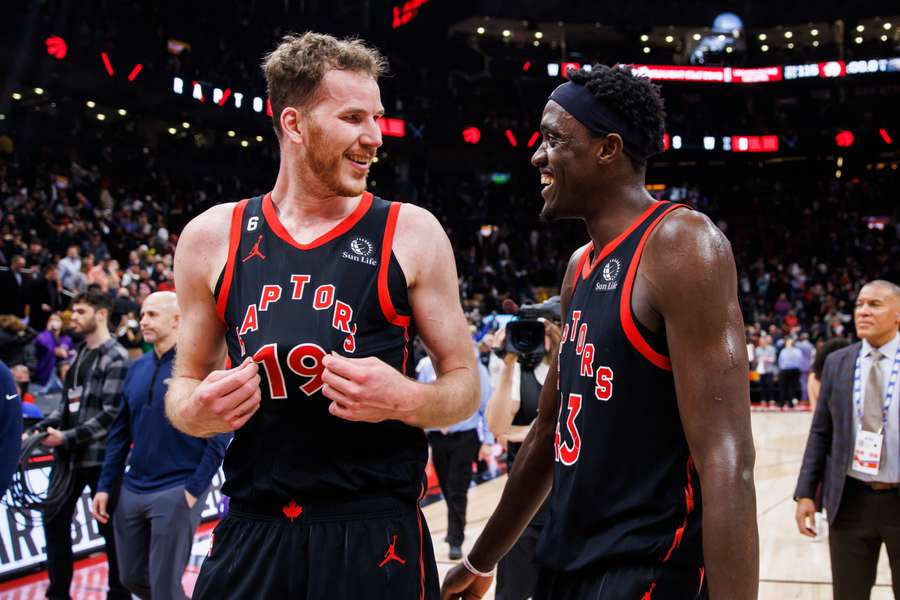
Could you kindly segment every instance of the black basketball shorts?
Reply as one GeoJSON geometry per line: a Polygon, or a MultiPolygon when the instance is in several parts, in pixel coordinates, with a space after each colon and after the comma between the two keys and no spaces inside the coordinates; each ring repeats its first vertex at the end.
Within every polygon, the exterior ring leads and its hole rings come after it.
{"type": "Polygon", "coordinates": [[[430,535],[423,516],[416,502],[404,502],[391,497],[329,504],[299,505],[291,501],[284,507],[262,508],[232,501],[229,513],[214,530],[209,553],[201,568],[193,598],[203,600],[243,599],[374,600],[435,600],[439,599],[438,576],[430,535]]]}
{"type": "Polygon", "coordinates": [[[561,572],[541,567],[534,600],[618,600],[622,599],[643,600],[708,600],[708,592],[703,568],[680,568],[669,566],[648,566],[630,565],[600,569],[587,569],[575,572],[561,572]]]}

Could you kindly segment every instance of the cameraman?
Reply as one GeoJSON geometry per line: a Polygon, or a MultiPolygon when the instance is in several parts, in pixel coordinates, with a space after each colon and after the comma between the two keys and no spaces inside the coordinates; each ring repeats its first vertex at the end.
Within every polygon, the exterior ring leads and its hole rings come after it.
{"type": "MultiPolygon", "coordinates": [[[[494,382],[494,392],[489,401],[485,416],[488,427],[501,444],[506,446],[508,471],[512,471],[516,455],[538,412],[538,400],[553,357],[558,351],[560,339],[560,327],[552,321],[542,319],[544,327],[544,348],[534,352],[523,354],[506,351],[506,327],[495,335],[494,352],[491,358],[492,364],[501,360],[495,357],[502,355],[502,365],[494,382]]],[[[533,596],[537,580],[538,570],[534,562],[534,550],[546,519],[546,501],[511,550],[498,564],[495,600],[525,600],[533,596]]]]}

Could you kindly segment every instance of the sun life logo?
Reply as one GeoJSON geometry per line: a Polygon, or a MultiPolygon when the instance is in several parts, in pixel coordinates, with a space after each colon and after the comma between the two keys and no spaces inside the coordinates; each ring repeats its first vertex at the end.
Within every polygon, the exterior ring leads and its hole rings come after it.
{"type": "Polygon", "coordinates": [[[617,279],[621,270],[621,263],[617,258],[612,258],[604,264],[601,274],[602,278],[602,281],[598,281],[595,287],[596,291],[610,291],[614,290],[618,287],[618,283],[617,279]]]}
{"type": "Polygon", "coordinates": [[[364,237],[355,237],[350,241],[349,246],[350,252],[344,251],[341,253],[342,258],[369,265],[376,266],[379,262],[372,256],[375,252],[375,248],[371,241],[364,237]]]}
{"type": "Polygon", "coordinates": [[[355,237],[350,243],[351,250],[358,256],[367,257],[373,253],[374,248],[371,242],[365,238],[361,237],[355,237]]]}

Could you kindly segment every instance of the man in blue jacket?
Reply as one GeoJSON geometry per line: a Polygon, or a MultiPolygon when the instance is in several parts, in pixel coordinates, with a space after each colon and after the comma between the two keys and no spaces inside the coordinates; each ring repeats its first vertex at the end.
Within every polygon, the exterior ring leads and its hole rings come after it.
{"type": "Polygon", "coordinates": [[[113,521],[122,583],[133,593],[143,599],[158,598],[187,599],[181,584],[183,573],[189,559],[194,532],[199,523],[212,478],[221,464],[229,438],[223,435],[201,440],[175,430],[165,417],[164,398],[174,361],[179,312],[175,293],[159,292],[149,296],[142,305],[140,325],[144,339],[155,348],[134,362],[124,383],[122,409],[109,434],[105,459],[91,513],[102,523],[108,522],[107,506],[111,492],[125,471],[121,492],[113,521]],[[130,469],[125,472],[126,458],[130,469]]]}

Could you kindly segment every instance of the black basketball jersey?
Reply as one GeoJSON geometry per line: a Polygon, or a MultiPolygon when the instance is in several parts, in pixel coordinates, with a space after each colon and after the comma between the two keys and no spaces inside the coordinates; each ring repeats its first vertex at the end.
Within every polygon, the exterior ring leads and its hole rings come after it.
{"type": "Polygon", "coordinates": [[[659,202],[652,205],[625,231],[596,254],[591,244],[583,252],[576,271],[574,292],[560,340],[558,382],[560,405],[556,436],[554,482],[550,497],[550,517],[538,549],[538,559],[549,568],[565,571],[619,564],[669,564],[694,567],[702,567],[700,488],[679,417],[673,377],[664,334],[654,335],[639,323],[631,307],[631,293],[644,245],[653,229],[665,215],[683,205],[659,202]]]}
{"type": "Polygon", "coordinates": [[[390,203],[365,192],[358,207],[337,226],[309,244],[298,244],[281,224],[270,195],[237,202],[232,217],[228,261],[217,290],[217,309],[225,324],[229,361],[236,366],[250,355],[260,365],[262,400],[258,411],[236,434],[225,455],[225,494],[238,501],[288,503],[388,495],[415,500],[423,489],[427,444],[423,431],[396,421],[373,423],[349,422],[328,413],[330,401],[322,393],[322,358],[333,351],[353,359],[375,356],[405,374],[409,373],[413,330],[405,277],[391,249],[400,203],[390,203]]]}

